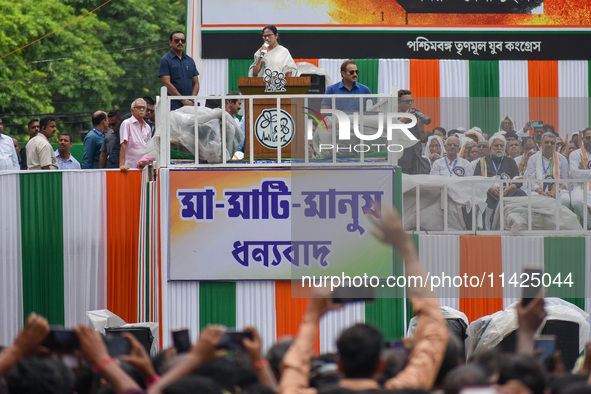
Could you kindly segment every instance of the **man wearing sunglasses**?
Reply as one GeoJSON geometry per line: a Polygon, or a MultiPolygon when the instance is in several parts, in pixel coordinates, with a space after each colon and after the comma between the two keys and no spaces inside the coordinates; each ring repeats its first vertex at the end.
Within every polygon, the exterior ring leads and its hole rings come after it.
{"type": "Polygon", "coordinates": [[[109,130],[105,136],[105,139],[101,148],[101,153],[99,161],[99,168],[119,168],[119,160],[121,144],[120,141],[119,129],[122,121],[131,118],[131,113],[128,118],[124,118],[121,109],[113,109],[108,114],[109,130]]]}
{"type": "MultiPolygon", "coordinates": [[[[358,82],[359,71],[355,62],[350,60],[347,60],[341,64],[341,71],[342,81],[335,84],[331,85],[326,89],[325,94],[354,95],[372,94],[368,87],[358,82]]],[[[360,99],[358,98],[349,98],[345,99],[335,99],[335,109],[342,111],[358,112],[360,107],[359,105],[360,99]]],[[[321,104],[321,108],[327,109],[332,108],[332,98],[324,98],[321,104]]],[[[363,99],[364,103],[367,99],[363,99]]]]}
{"type": "MultiPolygon", "coordinates": [[[[198,96],[199,88],[198,72],[194,60],[184,53],[186,42],[185,34],[181,31],[175,31],[170,34],[169,43],[171,50],[161,58],[159,70],[159,76],[162,80],[162,84],[166,87],[170,96],[198,96]]],[[[175,110],[185,105],[194,105],[193,101],[186,99],[181,100],[171,100],[171,110],[175,110]]]]}
{"type": "Polygon", "coordinates": [[[571,195],[571,201],[573,209],[579,218],[583,218],[583,214],[586,210],[588,217],[588,228],[591,228],[591,162],[590,164],[591,154],[591,128],[585,128],[582,133],[582,144],[581,148],[572,152],[569,157],[570,169],[570,178],[575,179],[588,179],[590,183],[574,183],[571,195]],[[587,188],[587,210],[584,209],[584,188],[587,188]]]}
{"type": "Polygon", "coordinates": [[[155,100],[151,97],[147,96],[143,97],[143,98],[146,103],[146,114],[144,118],[144,119],[152,129],[152,136],[154,135],[155,127],[155,100]]]}
{"type": "Polygon", "coordinates": [[[142,98],[138,98],[131,104],[131,112],[132,116],[128,119],[122,122],[120,126],[120,141],[121,145],[119,163],[121,172],[126,172],[131,168],[135,168],[140,159],[143,156],[144,146],[151,137],[151,128],[144,120],[146,109],[146,103],[142,98]]]}

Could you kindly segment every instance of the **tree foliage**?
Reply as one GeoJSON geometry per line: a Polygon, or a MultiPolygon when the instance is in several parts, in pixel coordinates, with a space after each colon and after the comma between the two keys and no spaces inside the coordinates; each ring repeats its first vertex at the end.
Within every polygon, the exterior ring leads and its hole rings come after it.
{"type": "MultiPolygon", "coordinates": [[[[60,131],[79,132],[90,127],[90,114],[99,109],[108,111],[116,106],[126,110],[134,98],[150,95],[157,96],[161,84],[157,74],[160,57],[168,50],[168,35],[170,31],[183,28],[185,10],[183,1],[155,0],[113,0],[83,18],[36,42],[0,60],[0,113],[10,134],[25,134],[27,120],[52,112],[57,117],[60,131]]],[[[8,1],[0,0],[0,57],[26,45],[63,26],[103,4],[107,0],[26,0],[8,1]]]]}

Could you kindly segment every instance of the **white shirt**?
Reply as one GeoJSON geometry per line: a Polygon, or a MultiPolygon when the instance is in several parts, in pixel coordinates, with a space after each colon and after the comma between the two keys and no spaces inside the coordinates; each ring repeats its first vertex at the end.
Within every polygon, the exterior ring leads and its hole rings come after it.
{"type": "MultiPolygon", "coordinates": [[[[570,177],[573,179],[591,179],[591,169],[579,169],[579,163],[583,162],[582,151],[583,147],[580,149],[576,150],[571,153],[569,157],[570,171],[570,177]]],[[[575,183],[573,186],[573,190],[576,188],[581,188],[581,183],[575,183]]],[[[587,152],[587,158],[591,161],[591,152],[587,152]]]]}
{"type": "MultiPolygon", "coordinates": [[[[551,159],[547,159],[543,156],[541,151],[538,151],[530,157],[527,163],[527,168],[525,174],[525,179],[537,179],[538,177],[537,171],[538,161],[540,157],[542,158],[543,168],[547,169],[542,175],[544,178],[552,173],[555,180],[557,175],[553,173],[554,169],[555,168],[550,168],[551,159]]],[[[558,153],[557,155],[559,163],[558,165],[559,177],[561,179],[568,179],[569,175],[569,165],[567,159],[563,155],[558,153]]],[[[542,183],[532,183],[531,190],[534,191],[537,189],[542,187],[542,183]]],[[[555,165],[552,160],[552,167],[555,165]]]]}
{"type": "Polygon", "coordinates": [[[58,170],[57,163],[54,151],[46,136],[39,132],[36,136],[29,140],[26,151],[27,153],[27,166],[29,170],[38,170],[43,168],[41,167],[49,166],[49,170],[58,170]]]}
{"type": "Polygon", "coordinates": [[[18,159],[14,146],[12,138],[4,134],[0,134],[0,170],[20,170],[18,159]]]}
{"type": "Polygon", "coordinates": [[[469,176],[473,176],[473,169],[471,164],[469,161],[458,156],[455,160],[451,161],[446,157],[438,159],[432,164],[431,169],[430,175],[448,176],[449,177],[453,176],[462,177],[469,176]]]}
{"type": "Polygon", "coordinates": [[[151,137],[151,129],[145,120],[142,128],[139,122],[133,115],[130,118],[125,120],[120,126],[120,143],[127,141],[127,145],[125,159],[126,166],[130,168],[135,168],[138,161],[142,158],[144,150],[144,146],[151,137]]]}

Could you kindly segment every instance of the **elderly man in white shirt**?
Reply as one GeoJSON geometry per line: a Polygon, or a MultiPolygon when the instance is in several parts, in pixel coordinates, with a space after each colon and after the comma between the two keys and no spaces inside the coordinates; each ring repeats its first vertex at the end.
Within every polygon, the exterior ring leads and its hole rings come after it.
{"type": "Polygon", "coordinates": [[[469,161],[458,156],[458,154],[460,147],[460,140],[455,135],[447,138],[445,145],[445,149],[447,153],[447,156],[436,160],[432,165],[430,175],[436,175],[452,177],[452,176],[463,177],[473,175],[473,167],[469,161]]]}

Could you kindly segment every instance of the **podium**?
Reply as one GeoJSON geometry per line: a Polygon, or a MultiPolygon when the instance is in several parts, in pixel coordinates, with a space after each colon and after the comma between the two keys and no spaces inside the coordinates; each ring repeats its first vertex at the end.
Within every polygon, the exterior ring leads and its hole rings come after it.
{"type": "MultiPolygon", "coordinates": [[[[245,159],[250,157],[250,133],[253,132],[253,149],[254,159],[277,158],[277,130],[281,138],[281,158],[303,158],[307,144],[304,140],[305,130],[305,100],[301,98],[291,98],[281,99],[281,127],[278,123],[277,98],[244,100],[246,138],[245,147],[245,159]],[[250,130],[250,105],[253,105],[253,130],[250,130]]],[[[239,90],[246,95],[291,95],[308,93],[310,86],[310,77],[285,77],[285,92],[265,92],[267,86],[262,77],[241,77],[238,82],[239,90]]]]}

